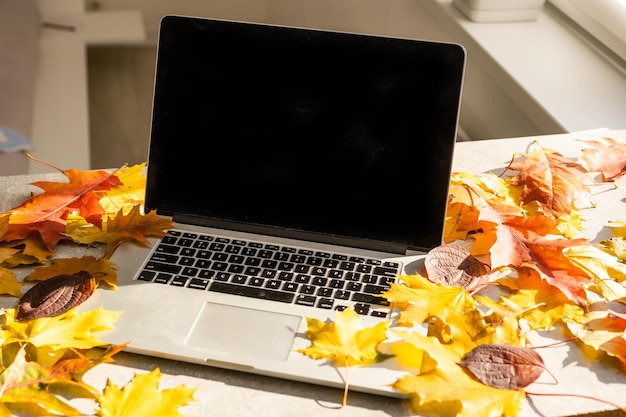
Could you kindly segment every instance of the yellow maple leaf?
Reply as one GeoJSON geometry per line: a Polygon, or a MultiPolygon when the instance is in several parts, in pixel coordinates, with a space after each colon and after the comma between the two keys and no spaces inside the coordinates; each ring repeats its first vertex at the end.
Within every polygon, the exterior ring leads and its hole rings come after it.
{"type": "MultiPolygon", "coordinates": [[[[473,378],[458,364],[466,351],[454,343],[448,344],[442,344],[437,338],[425,336],[415,332],[399,332],[405,343],[411,343],[417,350],[426,352],[438,364],[432,371],[414,375],[407,375],[399,379],[393,386],[398,390],[409,395],[412,408],[418,415],[431,414],[448,417],[468,417],[472,416],[499,417],[504,415],[514,417],[520,412],[525,393],[521,390],[498,389],[485,385],[473,378]]],[[[411,360],[399,356],[398,360],[402,361],[411,360]]]]}
{"type": "Polygon", "coordinates": [[[388,326],[388,322],[381,322],[370,328],[361,328],[361,319],[353,308],[349,307],[336,314],[335,321],[325,323],[315,318],[307,318],[308,328],[306,334],[312,344],[306,348],[297,351],[313,359],[329,359],[335,366],[346,367],[345,389],[342,404],[345,405],[347,401],[348,384],[347,371],[349,366],[374,364],[380,357],[377,347],[387,338],[386,331],[388,326]]]}
{"type": "Polygon", "coordinates": [[[520,276],[516,278],[512,277],[503,278],[497,281],[502,286],[514,291],[512,295],[503,297],[505,305],[515,308],[520,316],[527,320],[532,330],[541,329],[550,330],[554,324],[566,318],[579,322],[584,314],[584,309],[573,302],[559,290],[542,279],[536,271],[528,269],[520,272],[520,276]]]}
{"type": "Polygon", "coordinates": [[[108,259],[104,258],[96,258],[92,256],[84,256],[81,258],[60,258],[52,260],[50,264],[35,268],[29,275],[25,277],[25,281],[42,281],[52,277],[65,274],[72,275],[82,271],[89,272],[96,280],[100,284],[105,283],[109,288],[114,289],[117,287],[117,274],[114,263],[108,259]]]}
{"type": "Polygon", "coordinates": [[[571,320],[565,320],[570,331],[584,343],[597,351],[604,352],[619,359],[626,366],[626,319],[622,317],[616,317],[607,310],[589,311],[581,322],[575,322],[571,320]]]}
{"type": "Polygon", "coordinates": [[[107,345],[93,334],[99,331],[112,329],[114,322],[121,313],[98,308],[90,311],[79,313],[73,309],[61,315],[52,317],[44,317],[30,320],[15,322],[15,309],[5,309],[5,321],[0,333],[0,341],[3,347],[13,343],[20,345],[29,344],[32,357],[40,364],[45,367],[51,366],[59,360],[68,350],[79,349],[89,349],[107,345]]]}
{"type": "Polygon", "coordinates": [[[99,409],[95,411],[99,417],[130,417],[139,416],[184,417],[177,409],[195,400],[193,396],[197,388],[189,388],[183,385],[175,388],[160,390],[158,386],[162,375],[157,368],[146,374],[136,374],[132,380],[121,389],[109,380],[103,394],[99,399],[99,409]]]}
{"type": "Polygon", "coordinates": [[[29,406],[37,413],[32,415],[57,415],[72,416],[79,415],[80,412],[47,389],[42,389],[42,386],[55,382],[56,375],[36,362],[27,361],[24,349],[20,349],[13,360],[0,374],[0,384],[2,388],[0,392],[0,416],[11,416],[10,405],[21,406],[29,406]]]}
{"type": "Polygon", "coordinates": [[[623,263],[626,263],[626,237],[614,237],[600,242],[599,245],[600,248],[617,257],[618,260],[623,263]]]}
{"type": "Polygon", "coordinates": [[[330,359],[337,366],[349,366],[370,364],[376,362],[378,355],[377,347],[386,337],[387,322],[381,322],[371,328],[361,328],[361,320],[357,313],[350,307],[336,314],[335,321],[325,323],[315,318],[307,318],[308,329],[306,333],[312,345],[298,351],[314,359],[330,359]]]}
{"type": "Polygon", "coordinates": [[[109,215],[115,215],[118,211],[123,210],[126,215],[133,206],[143,204],[145,195],[146,178],[143,171],[147,163],[142,163],[130,167],[126,167],[115,173],[122,184],[113,187],[109,190],[97,193],[101,195],[100,204],[104,210],[104,219],[109,215]]]}
{"type": "Polygon", "coordinates": [[[613,301],[621,299],[626,299],[626,287],[619,282],[626,281],[626,264],[619,261],[617,257],[611,255],[592,245],[584,245],[565,248],[563,252],[566,257],[575,265],[584,271],[593,279],[595,287],[601,295],[609,301],[613,301]]]}
{"type": "Polygon", "coordinates": [[[13,296],[18,297],[22,294],[21,290],[23,283],[17,279],[11,270],[1,267],[0,268],[0,294],[12,295],[13,296]]]}
{"type": "Polygon", "coordinates": [[[380,295],[392,302],[395,307],[404,308],[399,317],[399,323],[406,326],[421,325],[428,318],[432,316],[438,317],[445,322],[449,321],[453,323],[463,322],[476,311],[475,303],[469,292],[460,287],[437,284],[418,274],[400,277],[404,284],[391,283],[391,289],[380,295]]]}

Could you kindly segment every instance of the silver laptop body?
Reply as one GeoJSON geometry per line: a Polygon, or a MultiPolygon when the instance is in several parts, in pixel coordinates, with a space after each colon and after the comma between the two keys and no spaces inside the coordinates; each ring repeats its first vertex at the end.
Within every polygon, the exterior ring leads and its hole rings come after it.
{"type": "MultiPolygon", "coordinates": [[[[119,288],[115,291],[100,289],[80,308],[102,307],[123,312],[113,330],[102,337],[113,344],[129,342],[131,352],[339,387],[343,387],[343,372],[322,361],[314,361],[296,351],[310,345],[305,336],[307,316],[333,320],[337,311],[351,305],[361,313],[364,328],[394,316],[377,295],[396,273],[414,273],[416,258],[406,255],[423,253],[441,242],[465,59],[463,47],[452,44],[176,16],[167,16],[162,21],[158,48],[151,138],[147,174],[146,209],[174,218],[176,229],[159,250],[157,239],[150,245],[123,244],[112,257],[119,268],[119,288]],[[270,272],[244,264],[244,254],[274,250],[278,266],[292,265],[298,272],[270,272]],[[237,253],[215,260],[210,249],[214,243],[237,253]],[[374,304],[349,290],[367,287],[374,304]],[[170,247],[184,239],[187,248],[172,255],[170,247]],[[316,255],[325,256],[329,264],[308,265],[316,255]],[[371,280],[344,284],[339,280],[346,276],[371,280]],[[372,281],[373,271],[382,271],[386,281],[372,281]],[[165,265],[172,259],[184,259],[181,268],[165,265]],[[321,282],[333,282],[333,289],[320,290],[321,282]],[[204,254],[204,262],[192,259],[192,252],[204,254]],[[246,280],[254,282],[254,289],[246,289],[246,280]],[[171,273],[152,270],[155,265],[171,273]],[[279,293],[285,287],[293,295],[279,293]]],[[[351,369],[350,385],[353,390],[398,396],[389,386],[401,373],[389,359],[373,366],[351,369]]]]}

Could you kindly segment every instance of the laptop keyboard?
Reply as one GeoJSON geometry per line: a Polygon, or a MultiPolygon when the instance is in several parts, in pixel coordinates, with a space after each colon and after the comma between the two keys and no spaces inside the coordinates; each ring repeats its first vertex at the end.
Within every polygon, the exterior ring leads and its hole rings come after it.
{"type": "Polygon", "coordinates": [[[343,309],[350,305],[360,314],[387,318],[389,302],[379,295],[387,290],[400,272],[400,263],[330,252],[237,239],[172,230],[159,244],[136,279],[204,291],[211,291],[324,309],[343,309]]]}

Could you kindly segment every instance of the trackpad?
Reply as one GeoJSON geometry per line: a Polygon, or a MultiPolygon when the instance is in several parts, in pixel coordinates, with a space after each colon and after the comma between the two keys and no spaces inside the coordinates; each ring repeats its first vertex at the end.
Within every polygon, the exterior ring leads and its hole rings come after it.
{"type": "Polygon", "coordinates": [[[186,339],[185,345],[216,351],[277,360],[286,360],[292,348],[293,342],[301,321],[300,316],[277,313],[213,303],[205,303],[197,317],[195,322],[186,339]]]}

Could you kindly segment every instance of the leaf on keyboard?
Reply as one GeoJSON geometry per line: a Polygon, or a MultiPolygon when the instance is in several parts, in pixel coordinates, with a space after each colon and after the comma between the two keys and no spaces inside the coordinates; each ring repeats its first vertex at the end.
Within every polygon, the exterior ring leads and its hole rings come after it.
{"type": "Polygon", "coordinates": [[[298,351],[313,359],[330,359],[335,366],[346,366],[346,372],[344,396],[342,404],[346,406],[348,385],[347,370],[349,366],[372,364],[380,360],[381,356],[377,349],[378,345],[386,339],[387,322],[381,322],[370,328],[361,328],[361,318],[350,306],[343,311],[337,313],[335,321],[325,323],[315,318],[307,318],[308,329],[306,335],[311,341],[311,346],[305,349],[301,349],[298,351]]]}
{"type": "Polygon", "coordinates": [[[92,295],[96,287],[96,281],[90,273],[85,271],[81,271],[72,275],[60,275],[38,283],[25,293],[20,299],[17,308],[15,319],[19,321],[60,315],[79,305],[92,295]]]}

